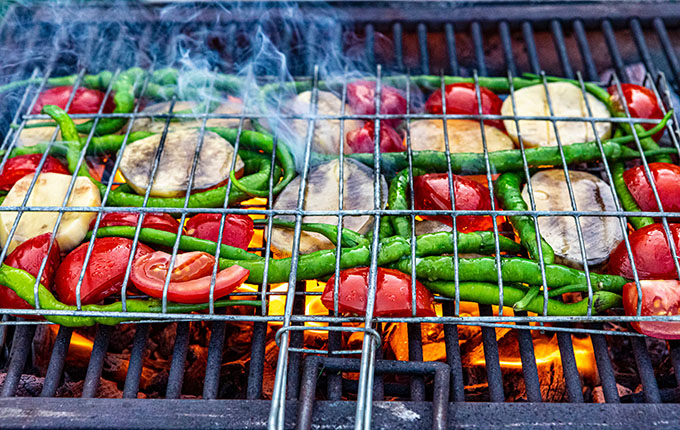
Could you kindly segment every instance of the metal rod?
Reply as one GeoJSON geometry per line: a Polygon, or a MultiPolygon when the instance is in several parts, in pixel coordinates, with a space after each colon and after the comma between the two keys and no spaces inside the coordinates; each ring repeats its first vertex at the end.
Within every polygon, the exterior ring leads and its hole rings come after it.
{"type": "Polygon", "coordinates": [[[73,328],[61,326],[59,329],[53,348],[48,368],[45,375],[43,387],[40,396],[43,397],[54,397],[62,378],[66,356],[68,352],[73,331],[73,328]]]}
{"type": "Polygon", "coordinates": [[[189,343],[190,330],[189,323],[185,322],[177,322],[176,334],[171,364],[168,376],[168,381],[166,391],[166,398],[171,399],[179,398],[181,393],[189,343]]]}
{"type": "Polygon", "coordinates": [[[83,386],[82,398],[95,398],[98,390],[99,386],[105,358],[109,343],[113,327],[100,325],[97,330],[94,341],[83,386]]]}
{"type": "Polygon", "coordinates": [[[18,326],[15,330],[10,357],[9,363],[2,388],[0,392],[0,397],[11,397],[15,395],[29,353],[31,348],[31,343],[37,327],[28,325],[26,326],[18,326]]]}
{"type": "Polygon", "coordinates": [[[150,328],[150,324],[137,324],[135,331],[135,335],[133,339],[133,345],[131,350],[129,363],[123,391],[123,398],[136,398],[139,390],[140,378],[142,373],[144,360],[144,354],[150,328]]]}

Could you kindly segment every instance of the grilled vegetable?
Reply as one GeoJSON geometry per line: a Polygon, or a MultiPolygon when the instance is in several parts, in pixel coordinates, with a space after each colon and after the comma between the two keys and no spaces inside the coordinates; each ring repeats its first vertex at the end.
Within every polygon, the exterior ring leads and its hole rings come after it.
{"type": "MultiPolygon", "coordinates": [[[[657,102],[657,99],[653,91],[645,87],[633,84],[620,84],[623,97],[625,100],[625,105],[616,85],[610,86],[607,90],[610,96],[611,105],[614,110],[625,115],[626,105],[631,116],[635,118],[662,119],[664,115],[657,102]]],[[[658,142],[664,134],[663,129],[651,137],[654,141],[658,142]]],[[[650,130],[655,124],[639,124],[645,130],[650,130]]]]}
{"type": "MultiPolygon", "coordinates": [[[[484,142],[479,121],[467,120],[457,120],[449,119],[447,123],[447,130],[449,150],[452,153],[484,153],[484,142]]],[[[412,150],[417,151],[429,150],[440,151],[446,151],[446,142],[442,120],[431,119],[412,121],[410,126],[411,146],[412,150]]],[[[514,144],[508,136],[497,128],[490,125],[485,122],[484,127],[484,135],[487,151],[494,151],[509,150],[514,148],[514,144]]]]}
{"type": "MultiPolygon", "coordinates": [[[[501,175],[497,180],[494,187],[494,191],[502,206],[506,210],[513,210],[524,211],[528,210],[528,206],[522,196],[520,189],[522,182],[522,178],[519,174],[509,172],[501,175]]],[[[530,216],[517,215],[508,217],[511,224],[517,233],[523,246],[526,248],[530,257],[535,260],[539,260],[539,252],[535,226],[534,221],[530,216]]],[[[546,264],[552,264],[554,260],[554,251],[546,241],[542,237],[540,243],[543,260],[546,264]]]]}
{"type": "MultiPolygon", "coordinates": [[[[347,96],[348,104],[356,115],[376,115],[376,83],[372,81],[355,81],[347,85],[347,96]]],[[[405,115],[407,110],[407,102],[401,92],[395,88],[384,84],[381,86],[380,111],[381,114],[392,115],[405,115]]],[[[397,127],[403,118],[388,118],[380,122],[393,127],[397,127]]]]}
{"type": "MultiPolygon", "coordinates": [[[[198,118],[177,118],[169,125],[169,130],[179,130],[199,128],[203,126],[203,120],[202,116],[206,113],[206,107],[202,104],[190,101],[176,101],[173,107],[173,114],[185,112],[195,114],[198,118]]],[[[141,117],[136,119],[132,127],[132,131],[145,131],[157,133],[162,133],[165,127],[165,117],[156,118],[152,117],[141,117]]],[[[244,108],[240,100],[230,96],[227,100],[221,103],[217,103],[217,107],[213,110],[207,110],[212,114],[219,114],[240,115],[244,113],[244,108]]],[[[232,127],[237,128],[239,125],[239,118],[209,118],[206,122],[206,127],[232,127]]],[[[144,114],[158,114],[165,115],[169,114],[171,102],[162,102],[147,106],[142,112],[144,114]]],[[[244,119],[243,125],[243,129],[248,129],[253,128],[249,119],[244,119]]]]}
{"type": "MultiPolygon", "coordinates": [[[[385,316],[396,317],[408,317],[412,315],[412,282],[409,276],[396,270],[381,268],[377,268],[375,300],[373,315],[377,317],[385,316]]],[[[338,285],[338,312],[342,314],[352,314],[365,315],[368,296],[368,288],[370,271],[368,267],[360,267],[341,271],[338,285]]],[[[432,294],[417,280],[415,284],[416,292],[416,316],[435,316],[432,294]]],[[[321,297],[322,304],[332,312],[334,308],[334,296],[335,274],[328,281],[321,297]]]]}
{"type": "MultiPolygon", "coordinates": [[[[624,179],[625,164],[620,161],[615,161],[610,164],[610,166],[613,182],[622,208],[626,211],[635,212],[639,212],[640,208],[632,194],[630,192],[624,179]]],[[[653,224],[654,220],[650,217],[628,217],[628,221],[636,230],[644,227],[653,224]]]]}
{"type": "MultiPolygon", "coordinates": [[[[27,175],[35,173],[39,165],[43,155],[41,154],[29,154],[15,157],[8,159],[0,175],[0,190],[8,191],[20,179],[27,175]]],[[[54,173],[69,174],[67,167],[57,159],[48,155],[45,159],[44,163],[41,169],[41,173],[54,173]]]]}
{"type": "MultiPolygon", "coordinates": [[[[35,307],[34,287],[36,279],[27,272],[2,264],[0,268],[0,283],[13,290],[21,298],[27,301],[31,306],[35,307]]],[[[163,311],[170,313],[187,313],[202,310],[208,308],[208,304],[189,305],[168,303],[164,310],[160,300],[133,300],[126,301],[126,311],[133,313],[159,313],[163,311]]],[[[46,319],[54,323],[69,327],[92,326],[96,324],[113,325],[126,321],[133,321],[141,318],[135,317],[122,318],[118,317],[93,316],[45,315],[46,319]]],[[[78,311],[77,306],[70,306],[58,301],[43,285],[39,284],[39,296],[41,309],[63,311],[71,314],[78,311]]],[[[123,312],[122,302],[116,302],[106,305],[84,305],[80,310],[88,312],[123,312]]],[[[262,301],[228,300],[222,300],[214,302],[214,307],[235,306],[260,306],[262,301]]]]}
{"type": "MultiPolygon", "coordinates": [[[[322,119],[315,119],[314,124],[314,132],[312,146],[312,150],[324,154],[340,154],[340,120],[322,119]]],[[[340,115],[342,111],[341,107],[342,101],[332,93],[319,90],[316,115],[340,115]]],[[[311,115],[310,107],[312,92],[306,91],[299,94],[287,107],[293,115],[311,115]]],[[[290,121],[291,130],[301,145],[305,145],[310,121],[306,119],[294,119],[290,121]]],[[[361,128],[363,122],[356,120],[344,120],[344,133],[361,128]]],[[[349,106],[345,106],[345,115],[355,114],[349,106]]],[[[343,152],[349,152],[347,146],[343,152]]]]}
{"type": "MultiPolygon", "coordinates": [[[[680,314],[680,281],[674,280],[646,280],[639,283],[642,291],[641,316],[674,316],[680,314]]],[[[680,339],[680,321],[635,321],[630,323],[634,329],[643,334],[662,339],[680,339]]],[[[631,282],[624,286],[623,295],[623,306],[627,316],[637,316],[638,295],[635,283],[631,282]]]]}
{"type": "MultiPolygon", "coordinates": [[[[335,160],[310,169],[307,178],[303,209],[317,211],[337,211],[339,207],[339,161],[335,160]]],[[[374,209],[374,172],[365,166],[352,160],[345,160],[343,171],[344,181],[344,210],[367,210],[374,209]]],[[[297,208],[300,178],[296,178],[279,194],[273,206],[273,210],[288,210],[297,208]]],[[[302,232],[300,238],[300,253],[305,254],[319,250],[335,248],[333,244],[321,234],[310,232],[302,232]]],[[[271,238],[272,248],[281,255],[290,255],[293,241],[293,232],[286,229],[274,228],[271,238]]],[[[372,216],[347,216],[343,218],[343,227],[362,234],[367,232],[373,223],[372,216]]],[[[337,224],[337,216],[307,216],[303,218],[303,222],[337,224]]],[[[385,179],[381,176],[381,208],[387,200],[387,185],[385,179]]],[[[295,219],[291,216],[282,216],[276,218],[291,221],[295,219]]]]}
{"type": "MultiPolygon", "coordinates": [[[[133,241],[129,239],[119,238],[100,238],[95,240],[83,279],[80,294],[82,304],[93,304],[121,291],[132,247],[133,241]]],[[[69,305],[77,305],[76,289],[87,254],[89,243],[83,243],[67,255],[57,271],[55,278],[55,292],[61,301],[69,305]]],[[[135,260],[146,254],[154,253],[152,249],[143,244],[138,244],[135,253],[135,260]]]]}
{"type": "MultiPolygon", "coordinates": [[[[352,153],[373,153],[375,148],[375,127],[373,121],[367,121],[362,128],[356,130],[350,131],[347,135],[346,141],[352,153]]],[[[380,124],[380,138],[379,145],[381,153],[386,152],[398,152],[406,150],[406,146],[402,140],[401,136],[397,131],[387,124],[380,124]]]]}
{"type": "MultiPolygon", "coordinates": [[[[62,206],[72,178],[71,176],[57,173],[42,173],[38,177],[25,206],[62,206]]],[[[22,213],[21,217],[8,249],[12,250],[19,244],[31,238],[47,232],[52,232],[58,216],[58,212],[31,211],[22,213]]],[[[64,212],[56,237],[62,250],[67,252],[80,244],[87,232],[91,221],[95,216],[95,212],[64,212]]],[[[83,177],[77,177],[72,192],[65,206],[70,207],[98,207],[101,203],[99,191],[89,178],[83,177]]],[[[28,191],[34,175],[27,175],[15,183],[7,195],[1,206],[21,206],[28,191]]],[[[17,216],[17,212],[2,211],[0,215],[0,240],[3,245],[7,242],[9,233],[17,216]]]]}
{"type": "MultiPolygon", "coordinates": [[[[674,164],[660,163],[650,163],[648,166],[661,202],[664,211],[669,212],[680,212],[680,176],[680,167],[674,164]]],[[[623,173],[623,177],[628,189],[639,206],[644,211],[656,211],[660,210],[656,202],[652,188],[649,183],[643,166],[638,166],[628,170],[623,173]]]]}
{"type": "MultiPolygon", "coordinates": [[[[653,224],[635,231],[628,236],[628,238],[635,263],[635,268],[640,279],[677,279],[678,276],[664,229],[661,224],[653,224]]],[[[609,263],[609,272],[633,279],[633,272],[625,243],[621,242],[612,252],[609,263]]],[[[680,255],[680,224],[669,224],[669,229],[673,238],[676,249],[680,255]]]]}
{"type": "MultiPolygon", "coordinates": [[[[540,230],[544,240],[551,246],[555,254],[555,260],[578,267],[583,265],[577,230],[574,218],[567,216],[543,216],[538,219],[540,230]]],[[[595,265],[606,261],[610,253],[623,238],[618,218],[612,217],[597,217],[587,216],[580,219],[588,265],[595,265]]],[[[554,169],[539,172],[532,176],[531,181],[537,211],[573,211],[563,169],[554,169]]],[[[615,211],[616,207],[610,188],[605,182],[588,173],[570,170],[569,175],[573,190],[573,196],[576,203],[576,211],[615,211]]],[[[525,185],[522,195],[525,202],[529,200],[528,189],[525,185]]]]}
{"type": "MultiPolygon", "coordinates": [[[[103,103],[102,113],[113,113],[115,106],[111,97],[104,103],[105,93],[101,91],[79,87],[75,92],[69,108],[69,113],[74,114],[90,114],[98,112],[103,103]]],[[[47,105],[56,105],[64,109],[74,91],[74,86],[59,86],[42,91],[38,97],[31,113],[36,114],[40,113],[43,107],[47,105]]]]}
{"type": "MultiPolygon", "coordinates": [[[[161,251],[157,251],[137,259],[133,264],[130,279],[138,289],[154,298],[162,298],[168,271],[171,271],[170,280],[167,291],[167,300],[172,302],[193,304],[209,302],[210,298],[212,275],[215,264],[215,257],[203,252],[189,252],[177,255],[173,266],[170,270],[171,255],[161,251]]],[[[248,276],[249,271],[237,265],[218,271],[215,280],[213,298],[218,299],[231,293],[242,284],[248,276]]]]}
{"type": "MultiPolygon", "coordinates": [[[[236,214],[226,214],[224,219],[223,234],[221,243],[246,250],[254,234],[254,226],[252,218],[246,215],[236,214]]],[[[198,238],[208,240],[214,242],[218,241],[220,226],[222,215],[217,213],[206,213],[192,216],[185,226],[187,235],[198,238]]]]}
{"type": "MultiPolygon", "coordinates": [[[[180,229],[179,223],[170,215],[166,213],[145,213],[141,227],[165,231],[171,233],[177,233],[180,229]]],[[[139,214],[128,212],[107,212],[100,218],[99,228],[103,228],[113,226],[129,226],[136,227],[138,223],[139,214]]],[[[90,229],[94,228],[95,219],[90,225],[90,229]]]]}
{"type": "MultiPolygon", "coordinates": [[[[43,260],[47,259],[40,281],[47,289],[50,289],[60,260],[59,244],[55,241],[51,249],[49,247],[52,235],[49,232],[30,239],[19,245],[5,260],[5,264],[12,267],[24,270],[33,276],[37,276],[40,270],[43,260]]],[[[22,299],[12,290],[6,287],[0,285],[0,307],[14,309],[30,309],[32,308],[26,301],[22,299]]]]}
{"type": "MultiPolygon", "coordinates": [[[[452,208],[448,174],[428,174],[415,177],[413,183],[415,199],[414,206],[416,210],[452,210],[452,208]]],[[[456,210],[491,210],[491,198],[489,190],[480,184],[464,177],[455,175],[452,179],[456,210]]],[[[491,216],[462,215],[456,217],[456,228],[461,232],[481,231],[493,229],[493,221],[491,216]]],[[[450,226],[453,226],[451,216],[441,215],[421,215],[426,219],[439,221],[450,226]]]]}
{"type": "MultiPolygon", "coordinates": [[[[462,282],[458,284],[460,300],[475,302],[488,305],[499,305],[500,293],[498,285],[478,282],[462,282]]],[[[568,304],[557,300],[549,299],[547,309],[549,315],[578,316],[586,316],[589,306],[589,298],[585,298],[578,302],[568,304]]],[[[606,291],[597,291],[593,295],[592,309],[594,313],[600,313],[609,308],[620,306],[622,297],[617,294],[606,291]]],[[[455,298],[455,292],[456,286],[454,282],[425,282],[426,287],[432,291],[446,297],[455,298]]],[[[503,287],[503,305],[511,307],[525,297],[526,291],[521,289],[508,286],[503,287]]],[[[525,306],[525,310],[539,314],[543,314],[543,296],[539,295],[525,306]]]]}
{"type": "MultiPolygon", "coordinates": [[[[568,82],[554,82],[547,84],[553,116],[566,117],[589,117],[585,100],[581,90],[578,86],[568,82]]],[[[508,97],[504,102],[501,111],[502,115],[535,116],[552,116],[545,88],[542,84],[516,90],[514,96],[515,105],[514,109],[512,98],[508,97]]],[[[524,147],[555,146],[558,142],[555,127],[550,120],[520,120],[519,125],[524,147]]],[[[556,121],[556,125],[560,143],[564,145],[595,140],[592,126],[589,122],[571,121],[556,121]]],[[[607,106],[590,93],[585,93],[593,116],[597,118],[606,118],[610,116],[607,106]]],[[[607,139],[611,132],[611,124],[607,122],[596,122],[595,126],[600,139],[607,139]]],[[[514,119],[503,121],[510,136],[515,142],[519,142],[517,127],[514,119]]]]}
{"type": "MultiPolygon", "coordinates": [[[[446,85],[445,89],[446,103],[446,114],[463,114],[479,115],[479,104],[474,83],[457,83],[455,84],[446,85]]],[[[488,89],[480,86],[481,106],[483,114],[500,115],[501,111],[502,101],[498,96],[488,89]]],[[[435,90],[424,105],[427,112],[435,114],[443,114],[442,92],[439,90],[435,90]]],[[[485,125],[490,125],[501,130],[505,130],[502,120],[484,119],[485,125]]]]}
{"type": "MultiPolygon", "coordinates": [[[[151,189],[151,196],[162,197],[173,197],[186,194],[194,158],[201,136],[198,129],[172,131],[167,133],[161,157],[151,189]]],[[[216,186],[227,180],[234,152],[232,146],[215,133],[205,132],[191,190],[200,190],[216,186]]],[[[156,153],[161,141],[162,135],[153,135],[127,145],[120,162],[120,169],[128,184],[139,194],[143,195],[148,187],[156,153]]],[[[243,162],[237,157],[235,171],[243,169],[243,162]]]]}

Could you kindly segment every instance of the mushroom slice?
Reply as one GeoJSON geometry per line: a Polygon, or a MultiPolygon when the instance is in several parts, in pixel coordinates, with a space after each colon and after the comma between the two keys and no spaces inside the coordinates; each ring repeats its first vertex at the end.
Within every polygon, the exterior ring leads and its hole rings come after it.
{"type": "MultiPolygon", "coordinates": [[[[583,267],[582,259],[576,224],[572,216],[540,216],[538,220],[541,235],[553,249],[557,261],[575,267],[583,267]]],[[[581,216],[580,221],[587,258],[588,265],[597,265],[607,260],[611,252],[624,237],[617,217],[581,216]]],[[[563,169],[550,169],[533,174],[531,181],[536,207],[538,211],[573,211],[563,169]]],[[[569,174],[577,211],[616,211],[616,206],[609,185],[592,174],[578,171],[570,171],[569,174]]],[[[524,200],[529,201],[528,189],[526,185],[522,193],[524,200]]]]}
{"type": "MultiPolygon", "coordinates": [[[[171,197],[185,195],[188,185],[196,150],[200,140],[200,130],[194,128],[173,130],[167,133],[159,165],[152,186],[150,195],[158,197],[171,197]]],[[[232,145],[214,132],[205,131],[192,186],[192,191],[206,189],[220,184],[228,179],[234,150],[232,145]]],[[[139,194],[144,194],[149,185],[152,166],[163,134],[157,134],[128,144],[122,155],[120,170],[128,184],[139,194]]],[[[243,167],[243,163],[238,155],[234,169],[239,172],[243,167]]]]}
{"type": "MultiPolygon", "coordinates": [[[[140,117],[135,119],[132,127],[132,131],[146,131],[160,133],[165,129],[166,118],[140,117]]],[[[239,98],[229,97],[226,101],[220,104],[211,114],[222,114],[239,115],[243,114],[243,104],[239,98]]],[[[169,130],[175,130],[199,128],[203,125],[203,116],[205,107],[202,107],[200,111],[195,112],[197,118],[171,122],[169,126],[169,130]]],[[[207,120],[206,127],[238,127],[239,123],[239,118],[212,118],[207,120]]],[[[141,112],[147,114],[166,114],[170,112],[171,102],[160,102],[148,106],[141,112]]],[[[198,104],[193,101],[176,101],[173,110],[174,113],[196,108],[198,104]]],[[[243,129],[252,129],[251,123],[249,119],[244,119],[243,129]]]]}
{"type": "MultiPolygon", "coordinates": [[[[519,131],[526,147],[550,146],[556,146],[558,142],[558,135],[560,144],[569,144],[596,140],[591,123],[584,121],[556,121],[555,126],[548,120],[519,120],[519,131]]],[[[610,114],[605,104],[600,101],[591,94],[587,93],[585,99],[581,90],[578,86],[565,82],[547,83],[553,115],[557,117],[589,117],[588,106],[594,118],[609,118],[610,114]]],[[[539,84],[515,91],[515,111],[511,97],[506,98],[502,106],[501,114],[511,116],[550,116],[550,107],[544,86],[539,84]]],[[[595,122],[595,129],[598,136],[602,139],[608,138],[611,133],[611,122],[595,122]]],[[[509,135],[515,142],[520,142],[514,118],[503,121],[509,135]]]]}
{"type": "MultiPolygon", "coordinates": [[[[41,173],[38,177],[25,206],[59,207],[63,204],[72,176],[56,173],[41,173]]],[[[9,253],[18,245],[31,238],[47,232],[53,232],[59,212],[28,211],[22,213],[19,223],[8,248],[9,253]]],[[[56,238],[62,251],[68,251],[80,244],[87,234],[90,223],[96,217],[96,212],[65,212],[60,223],[56,238]]],[[[77,177],[66,207],[97,207],[101,205],[100,193],[98,189],[88,177],[77,177]]],[[[15,206],[21,206],[35,175],[31,174],[24,177],[15,183],[2,203],[2,207],[15,206]]],[[[17,216],[17,212],[4,212],[0,213],[0,241],[4,247],[8,239],[9,233],[17,216]]]]}
{"type": "MultiPolygon", "coordinates": [[[[338,159],[313,167],[308,173],[304,201],[303,210],[314,211],[339,211],[339,173],[340,163],[338,159]]],[[[345,159],[343,171],[344,182],[343,201],[345,210],[374,210],[374,171],[365,165],[350,159],[345,159]]],[[[274,210],[287,210],[296,209],[301,178],[298,176],[279,194],[273,207],[274,210]]],[[[271,237],[271,245],[277,256],[290,256],[294,235],[293,229],[274,228],[271,237]]],[[[317,233],[302,231],[300,238],[300,253],[305,254],[324,249],[334,249],[335,247],[329,240],[317,233]]],[[[343,227],[365,234],[373,224],[373,217],[368,215],[356,216],[345,215],[343,219],[343,227]]],[[[337,216],[331,215],[303,217],[302,222],[313,223],[325,223],[337,225],[337,216]]],[[[381,175],[381,208],[385,206],[387,198],[387,182],[381,175]]],[[[278,219],[294,221],[293,216],[280,216],[278,219]]]]}
{"type": "MultiPolygon", "coordinates": [[[[462,153],[467,152],[482,153],[484,149],[480,125],[478,121],[468,120],[447,120],[447,129],[449,149],[450,153],[462,153]]],[[[415,151],[425,150],[446,151],[446,145],[442,120],[429,119],[431,120],[422,120],[412,121],[410,126],[411,148],[415,151]]],[[[488,152],[495,151],[513,149],[515,144],[507,135],[497,128],[484,124],[484,134],[488,152]]]]}

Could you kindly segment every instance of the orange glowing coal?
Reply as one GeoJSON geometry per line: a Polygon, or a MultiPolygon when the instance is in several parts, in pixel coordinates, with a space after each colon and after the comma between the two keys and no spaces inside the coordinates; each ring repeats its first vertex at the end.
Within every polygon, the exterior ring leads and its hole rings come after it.
{"type": "MultiPolygon", "coordinates": [[[[70,359],[87,362],[93,347],[93,341],[73,331],[71,338],[67,356],[70,359]]],[[[56,338],[59,327],[51,324],[50,329],[56,338]]]]}

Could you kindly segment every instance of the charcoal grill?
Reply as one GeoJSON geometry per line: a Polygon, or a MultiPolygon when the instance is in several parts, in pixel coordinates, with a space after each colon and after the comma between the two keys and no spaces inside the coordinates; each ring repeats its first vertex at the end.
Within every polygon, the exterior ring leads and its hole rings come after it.
{"type": "MultiPolygon", "coordinates": [[[[480,316],[461,316],[458,301],[443,301],[444,317],[372,318],[373,299],[369,299],[367,317],[319,316],[304,315],[304,299],[319,294],[306,291],[304,283],[296,283],[293,269],[284,315],[268,315],[266,305],[250,316],[211,312],[203,314],[109,314],[143,318],[136,326],[122,399],[95,399],[114,327],[98,326],[80,399],[54,398],[63,375],[72,329],[60,326],[39,397],[16,397],[22,376],[31,372],[27,364],[36,327],[43,323],[10,316],[34,314],[71,314],[63,311],[4,311],[0,334],[0,365],[5,377],[1,390],[0,417],[3,428],[301,428],[444,428],[520,426],[526,428],[568,426],[580,429],[602,424],[614,428],[650,426],[677,427],[680,390],[674,381],[658,380],[645,337],[630,330],[614,330],[612,325],[647,319],[675,320],[679,317],[637,317],[613,316],[561,317],[494,314],[490,306],[480,306],[480,316]],[[150,323],[178,322],[164,399],[137,399],[150,323]],[[253,322],[246,398],[234,398],[219,389],[226,326],[234,322],[253,322]],[[568,403],[543,403],[530,329],[556,332],[568,403]],[[464,325],[481,326],[488,389],[482,402],[466,397],[458,329],[464,325]],[[181,398],[191,323],[208,320],[211,329],[202,400],[181,398]],[[507,403],[495,329],[511,327],[517,332],[527,403],[507,403]],[[591,339],[606,404],[590,404],[586,402],[572,343],[572,334],[591,339]],[[620,397],[608,343],[620,336],[626,337],[635,359],[642,392],[620,397]],[[381,357],[379,323],[408,322],[409,361],[391,360],[381,357]],[[423,362],[421,323],[445,324],[446,362],[423,362]],[[267,324],[280,323],[276,339],[280,348],[271,401],[262,396],[267,324]],[[328,349],[312,350],[303,344],[305,330],[328,331],[328,349]],[[365,334],[359,350],[341,350],[340,335],[348,330],[365,334]],[[404,375],[406,382],[398,385],[384,383],[384,375],[404,375]],[[366,323],[349,327],[342,323],[366,323]]],[[[629,65],[640,62],[645,84],[653,88],[666,108],[671,106],[680,81],[680,65],[673,42],[680,40],[680,5],[669,2],[582,2],[384,2],[332,4],[340,18],[331,28],[323,17],[330,6],[310,2],[297,5],[298,16],[291,20],[286,4],[125,4],[125,12],[100,2],[54,7],[45,4],[12,6],[3,20],[0,31],[1,83],[31,76],[44,78],[42,82],[3,98],[4,148],[10,148],[27,120],[47,117],[28,114],[47,77],[103,69],[119,70],[136,65],[151,70],[177,62],[180,49],[200,49],[209,69],[235,74],[246,59],[254,33],[261,28],[290,60],[290,71],[294,78],[311,80],[314,93],[318,91],[319,69],[315,61],[324,46],[317,41],[325,34],[341,53],[347,50],[347,34],[363,39],[358,69],[381,79],[388,75],[430,74],[480,76],[517,76],[523,72],[563,76],[581,81],[601,81],[601,73],[611,70],[610,83],[631,81],[629,65]],[[255,17],[259,6],[276,18],[263,27],[255,17]]],[[[214,209],[203,212],[294,215],[297,223],[293,250],[298,248],[301,215],[326,213],[303,211],[273,211],[270,197],[266,206],[214,209]]],[[[576,211],[553,213],[530,210],[528,215],[610,216],[619,218],[625,230],[627,211],[599,213],[576,211]]],[[[668,342],[669,356],[676,379],[680,382],[680,348],[678,342],[668,342]]],[[[401,213],[377,209],[363,213],[375,216],[376,227],[385,215],[401,213]]],[[[669,141],[678,149],[678,121],[674,116],[669,141]]],[[[500,211],[457,211],[453,207],[450,215],[490,215],[500,211]]],[[[309,167],[310,133],[301,172],[304,183],[309,167]]],[[[204,114],[200,118],[248,118],[245,112],[238,115],[204,114]]],[[[86,210],[74,208],[2,208],[6,210],[86,210]]],[[[265,300],[278,295],[262,285],[258,294],[265,300]]],[[[137,106],[132,114],[117,114],[133,120],[145,116],[137,106]]],[[[184,208],[165,210],[183,217],[196,211],[184,208]]],[[[408,113],[407,118],[439,118],[443,116],[408,113]]],[[[359,213],[338,209],[339,220],[359,213]]],[[[668,236],[668,219],[680,215],[666,212],[663,221],[668,236]]],[[[101,119],[115,114],[73,115],[101,119]]],[[[128,210],[146,213],[159,210],[146,207],[128,210]]],[[[601,176],[612,179],[606,162],[601,176]]],[[[98,213],[122,210],[102,206],[98,213]]],[[[339,120],[353,119],[357,115],[339,115],[339,120]]],[[[305,116],[313,127],[316,115],[305,116]]],[[[300,255],[293,253],[294,268],[300,255]]],[[[628,117],[612,121],[637,121],[628,117]]]]}

